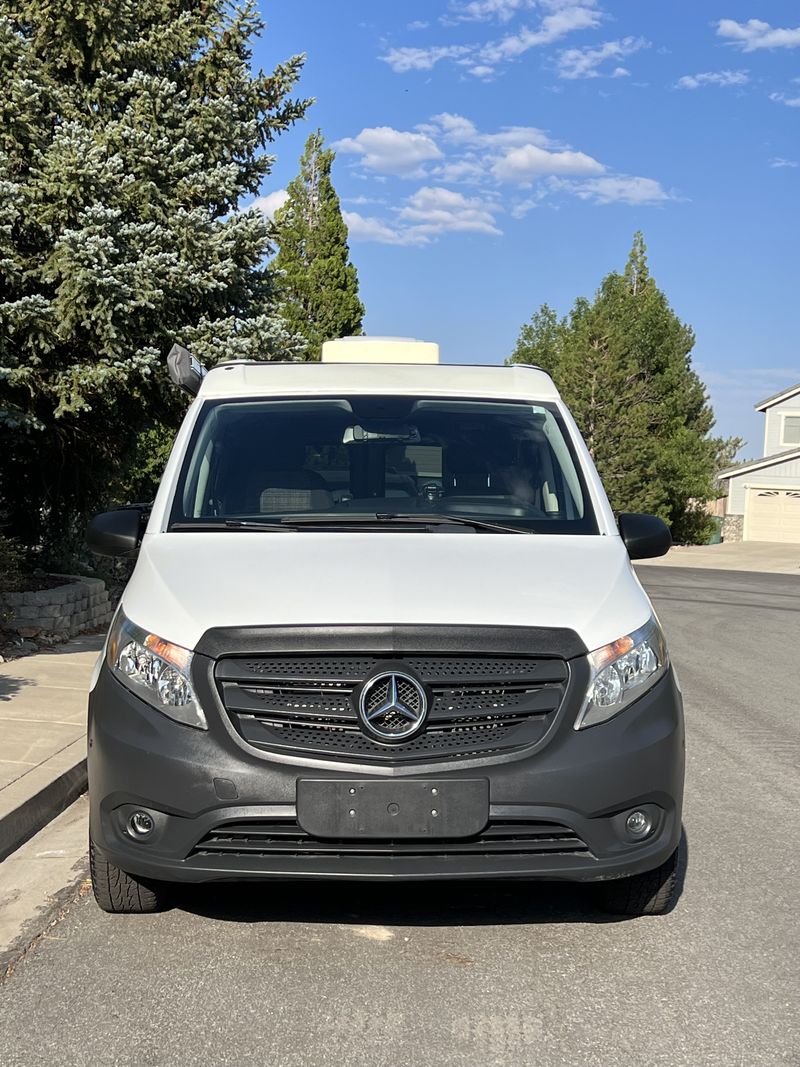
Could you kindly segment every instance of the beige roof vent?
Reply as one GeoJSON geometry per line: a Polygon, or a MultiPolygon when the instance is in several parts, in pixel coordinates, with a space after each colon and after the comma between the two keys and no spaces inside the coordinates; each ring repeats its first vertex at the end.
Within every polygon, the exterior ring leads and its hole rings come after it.
{"type": "Polygon", "coordinates": [[[410,338],[392,337],[355,336],[326,341],[322,346],[321,360],[325,363],[412,364],[437,364],[439,360],[439,347],[437,343],[417,340],[410,338]]]}

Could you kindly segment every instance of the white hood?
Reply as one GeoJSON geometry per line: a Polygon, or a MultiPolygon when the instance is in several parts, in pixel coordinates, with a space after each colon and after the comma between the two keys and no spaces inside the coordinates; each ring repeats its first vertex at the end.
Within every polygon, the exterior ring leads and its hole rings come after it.
{"type": "Polygon", "coordinates": [[[500,535],[458,533],[277,532],[177,532],[146,535],[133,576],[124,593],[123,610],[134,623],[191,650],[210,627],[336,624],[461,624],[563,627],[575,630],[589,649],[596,648],[644,624],[652,611],[648,600],[634,574],[619,536],[500,535]]]}

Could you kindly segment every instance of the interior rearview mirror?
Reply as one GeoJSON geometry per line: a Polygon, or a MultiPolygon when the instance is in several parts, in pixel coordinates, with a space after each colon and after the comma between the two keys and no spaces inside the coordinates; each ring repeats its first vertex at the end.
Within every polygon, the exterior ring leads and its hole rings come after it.
{"type": "Polygon", "coordinates": [[[92,552],[100,556],[131,558],[136,556],[143,531],[145,513],[141,507],[128,507],[98,514],[90,522],[87,532],[87,545],[92,552]]]}
{"type": "Polygon", "coordinates": [[[385,441],[409,444],[415,444],[421,442],[421,436],[417,427],[413,425],[398,424],[387,420],[381,422],[377,421],[368,425],[355,425],[346,427],[342,441],[344,445],[374,441],[385,441]]]}
{"type": "Polygon", "coordinates": [[[672,538],[668,526],[659,517],[641,513],[623,513],[618,515],[618,526],[629,555],[632,560],[658,557],[666,554],[672,545],[672,538]]]}

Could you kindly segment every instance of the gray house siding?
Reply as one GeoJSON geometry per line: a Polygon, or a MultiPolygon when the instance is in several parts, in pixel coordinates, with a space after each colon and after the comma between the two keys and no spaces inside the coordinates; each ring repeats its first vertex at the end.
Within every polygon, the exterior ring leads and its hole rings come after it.
{"type": "Polygon", "coordinates": [[[783,414],[790,414],[800,417],[800,393],[766,409],[766,419],[764,449],[764,456],[773,455],[794,446],[794,442],[782,443],[782,435],[783,414]]]}
{"type": "Polygon", "coordinates": [[[768,486],[772,488],[800,488],[800,458],[733,475],[729,479],[727,514],[744,514],[745,507],[746,485],[768,486]]]}

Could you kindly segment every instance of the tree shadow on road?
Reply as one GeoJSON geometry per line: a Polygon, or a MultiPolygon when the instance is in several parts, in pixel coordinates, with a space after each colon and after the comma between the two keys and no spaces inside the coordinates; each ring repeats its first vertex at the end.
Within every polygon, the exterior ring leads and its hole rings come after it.
{"type": "MultiPolygon", "coordinates": [[[[601,911],[593,884],[516,880],[489,880],[368,882],[322,880],[310,882],[278,881],[180,886],[173,903],[182,910],[214,920],[241,923],[266,923],[287,922],[399,927],[444,927],[580,923],[605,924],[629,921],[629,916],[614,915],[601,911]]],[[[678,876],[671,912],[682,894],[688,863],[688,841],[684,830],[681,837],[678,876]]]]}
{"type": "Polygon", "coordinates": [[[23,686],[34,684],[31,680],[23,678],[6,675],[0,675],[0,701],[9,701],[22,690],[23,686]]]}

